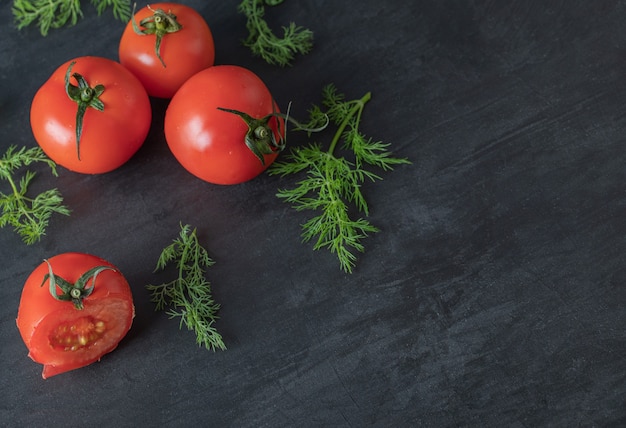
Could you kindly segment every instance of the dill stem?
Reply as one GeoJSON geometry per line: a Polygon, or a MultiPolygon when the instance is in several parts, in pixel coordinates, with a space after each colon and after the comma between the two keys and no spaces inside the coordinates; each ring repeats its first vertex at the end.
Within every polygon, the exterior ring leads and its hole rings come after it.
{"type": "MultiPolygon", "coordinates": [[[[15,196],[18,197],[19,195],[18,189],[17,188],[13,180],[9,174],[8,174],[5,176],[10,185],[15,196]]],[[[0,165],[1,167],[1,163],[0,165]]]]}
{"type": "Polygon", "coordinates": [[[35,219],[31,216],[29,212],[24,203],[24,199],[29,199],[25,196],[22,196],[18,190],[16,185],[14,181],[10,175],[6,175],[5,177],[9,183],[20,207],[22,209],[22,213],[28,220],[32,224],[36,223],[35,219]]]}
{"type": "MultiPolygon", "coordinates": [[[[257,12],[257,8],[256,7],[252,7],[250,11],[250,18],[256,28],[259,28],[260,24],[261,18],[257,12]]],[[[269,39],[265,33],[261,31],[258,32],[258,38],[260,39],[264,39],[266,42],[270,40],[269,39]]],[[[255,4],[254,0],[252,3],[255,4]]]]}
{"type": "Polygon", "coordinates": [[[181,285],[182,280],[184,277],[184,270],[187,258],[187,254],[188,248],[189,247],[185,246],[181,255],[180,262],[178,269],[179,280],[178,283],[180,287],[181,285]]]}
{"type": "Polygon", "coordinates": [[[371,98],[371,92],[367,92],[361,99],[355,101],[353,106],[339,126],[330,144],[328,151],[329,155],[333,153],[343,133],[351,118],[356,114],[358,114],[357,119],[357,126],[360,119],[361,113],[365,105],[371,98]]]}

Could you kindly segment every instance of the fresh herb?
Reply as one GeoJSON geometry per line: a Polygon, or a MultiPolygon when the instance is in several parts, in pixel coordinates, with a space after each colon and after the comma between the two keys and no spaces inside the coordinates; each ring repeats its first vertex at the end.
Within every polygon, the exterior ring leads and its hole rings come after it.
{"type": "Polygon", "coordinates": [[[303,172],[304,176],[293,189],[279,189],[277,197],[291,204],[296,211],[310,210],[322,212],[302,225],[302,238],[305,243],[316,237],[314,249],[326,248],[337,255],[342,270],[351,274],[356,262],[355,252],[364,252],[364,246],[361,241],[371,233],[380,231],[365,218],[352,219],[349,206],[353,206],[361,213],[368,217],[369,210],[366,200],[361,191],[361,185],[366,179],[373,181],[383,178],[365,167],[372,166],[385,171],[392,170],[395,165],[411,163],[405,158],[395,158],[388,149],[389,144],[367,138],[359,131],[363,108],[372,96],[369,92],[359,99],[346,102],[344,94],[339,94],[333,84],[323,88],[322,104],[326,109],[325,113],[318,105],[309,110],[311,122],[305,127],[313,128],[328,119],[338,127],[327,150],[316,142],[304,147],[292,148],[284,161],[275,162],[269,169],[269,174],[285,176],[303,172]],[[352,161],[336,154],[339,141],[343,141],[342,148],[351,154],[352,161]]]}
{"type": "Polygon", "coordinates": [[[264,19],[265,11],[265,5],[274,6],[281,4],[285,0],[243,0],[238,7],[238,11],[246,16],[246,24],[249,34],[243,41],[243,45],[249,48],[255,56],[259,56],[268,63],[272,65],[286,66],[291,65],[295,54],[307,54],[313,47],[313,32],[308,29],[298,26],[292,22],[287,27],[283,27],[283,38],[277,37],[264,19]]]}
{"type": "MultiPolygon", "coordinates": [[[[15,22],[18,29],[24,28],[34,23],[37,25],[42,36],[46,36],[51,28],[56,29],[68,25],[75,25],[83,15],[80,0],[13,0],[12,10],[15,22]]],[[[100,16],[106,9],[111,7],[114,17],[122,21],[129,21],[131,14],[130,0],[90,0],[100,16]]]]}
{"type": "Polygon", "coordinates": [[[26,196],[30,184],[36,174],[30,170],[26,171],[24,176],[18,181],[13,178],[13,174],[22,167],[38,162],[43,162],[50,167],[53,175],[57,177],[56,164],[44,154],[40,147],[35,147],[27,149],[23,146],[20,150],[16,150],[15,146],[10,146],[0,161],[0,178],[7,181],[11,188],[11,192],[7,194],[0,192],[0,207],[2,211],[0,218],[0,227],[11,226],[22,238],[25,243],[29,245],[39,241],[44,234],[52,213],[70,215],[69,209],[62,204],[63,199],[58,189],[53,189],[42,192],[33,198],[26,196]]]}
{"type": "Polygon", "coordinates": [[[172,318],[180,318],[180,329],[184,325],[195,332],[197,344],[211,350],[226,349],[223,339],[214,326],[220,305],[215,302],[212,296],[211,286],[205,276],[205,269],[213,265],[214,261],[210,258],[206,249],[201,246],[197,238],[196,229],[191,230],[190,225],[181,225],[181,230],[178,238],[163,250],[158,260],[157,266],[155,271],[162,270],[171,263],[175,264],[179,276],[175,280],[159,285],[146,285],[147,290],[151,292],[151,301],[156,304],[156,310],[163,310],[167,305],[170,309],[166,312],[172,318]]]}

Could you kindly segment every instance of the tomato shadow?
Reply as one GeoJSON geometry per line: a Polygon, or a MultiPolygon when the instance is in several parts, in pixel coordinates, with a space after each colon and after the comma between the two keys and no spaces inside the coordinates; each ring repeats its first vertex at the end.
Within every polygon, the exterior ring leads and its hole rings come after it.
{"type": "Polygon", "coordinates": [[[131,328],[123,340],[120,342],[119,347],[133,346],[132,344],[138,341],[144,341],[149,334],[150,330],[157,327],[159,323],[158,319],[162,317],[163,313],[155,310],[155,305],[151,300],[150,295],[144,284],[150,284],[153,279],[149,272],[137,272],[137,275],[127,275],[127,279],[131,287],[135,310],[135,314],[131,328]]]}

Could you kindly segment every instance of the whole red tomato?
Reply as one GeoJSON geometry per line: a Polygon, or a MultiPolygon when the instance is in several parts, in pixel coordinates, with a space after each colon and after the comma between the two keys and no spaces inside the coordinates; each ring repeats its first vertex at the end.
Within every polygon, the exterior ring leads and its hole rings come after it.
{"type": "Polygon", "coordinates": [[[37,142],[48,156],[57,163],[72,171],[91,174],[105,173],[118,168],[130,159],[144,143],[151,124],[152,112],[149,97],[138,79],[119,63],[105,58],[89,56],[74,59],[61,65],[41,87],[35,95],[31,105],[30,118],[32,131],[37,142]]]}
{"type": "Polygon", "coordinates": [[[49,259],[37,267],[26,280],[22,294],[17,319],[17,326],[28,349],[30,358],[43,365],[42,378],[46,378],[91,364],[114,349],[130,329],[134,315],[134,306],[130,287],[123,275],[110,263],[98,257],[82,253],[64,253],[49,259]]]}
{"type": "Polygon", "coordinates": [[[175,3],[156,3],[145,7],[138,11],[127,25],[122,35],[119,46],[119,54],[120,62],[139,78],[150,96],[162,98],[171,98],[179,87],[193,74],[214,64],[215,52],[213,36],[207,23],[199,13],[190,7],[175,3]]]}
{"type": "Polygon", "coordinates": [[[175,157],[186,170],[205,181],[216,184],[238,184],[249,180],[259,175],[275,160],[284,137],[284,122],[268,88],[256,74],[240,66],[228,65],[218,65],[204,70],[191,77],[179,90],[171,100],[166,111],[164,126],[166,141],[175,157]]]}

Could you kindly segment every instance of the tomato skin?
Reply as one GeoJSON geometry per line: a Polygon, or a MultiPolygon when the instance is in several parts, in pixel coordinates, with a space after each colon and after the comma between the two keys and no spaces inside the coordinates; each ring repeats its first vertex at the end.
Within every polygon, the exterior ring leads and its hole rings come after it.
{"type": "MultiPolygon", "coordinates": [[[[74,59],[61,65],[41,87],[34,96],[31,106],[30,115],[31,128],[35,139],[47,156],[60,165],[72,171],[87,174],[97,174],[109,172],[123,165],[139,150],[146,138],[151,125],[152,113],[150,100],[144,88],[135,76],[118,63],[106,58],[88,56],[74,59]],[[105,104],[102,112],[90,107],[85,111],[80,147],[80,160],[76,146],[76,116],[79,105],[68,97],[65,87],[65,77],[68,67],[72,61],[76,61],[71,73],[80,73],[92,88],[101,83],[105,88],[99,99],[105,104]]],[[[70,82],[76,86],[76,81],[71,77],[70,82]]]]}
{"type": "MultiPolygon", "coordinates": [[[[162,9],[165,13],[171,11],[183,27],[177,32],[165,34],[162,38],[160,49],[160,54],[166,66],[161,63],[155,53],[156,35],[142,35],[135,33],[131,20],[127,25],[120,40],[119,49],[119,59],[122,64],[138,77],[146,89],[149,95],[158,98],[171,98],[181,85],[194,74],[213,65],[215,58],[215,50],[213,37],[210,28],[204,19],[197,11],[190,7],[175,3],[164,2],[149,5],[152,10],[162,9]]],[[[135,15],[135,20],[138,26],[141,20],[152,15],[152,11],[146,6],[138,11],[135,15]]]]}
{"type": "MultiPolygon", "coordinates": [[[[184,84],[171,100],[167,108],[164,123],[165,135],[169,148],[182,166],[195,176],[210,183],[227,185],[243,183],[259,175],[273,163],[279,153],[264,154],[264,165],[245,144],[245,136],[249,128],[242,118],[232,113],[218,110],[218,107],[235,110],[246,113],[255,118],[261,118],[273,113],[279,112],[269,90],[258,76],[248,69],[233,65],[217,65],[197,73],[184,84]]],[[[284,130],[284,120],[274,117],[268,122],[278,140],[284,130]],[[277,131],[279,122],[281,133],[277,131]]]]}
{"type": "Polygon", "coordinates": [[[49,271],[48,265],[44,262],[34,269],[27,279],[23,289],[17,319],[17,326],[24,342],[28,349],[30,358],[43,365],[42,378],[46,378],[91,364],[116,348],[131,327],[135,312],[130,286],[122,274],[110,263],[96,256],[75,252],[59,254],[47,260],[55,274],[73,283],[84,273],[95,266],[107,266],[116,270],[105,269],[97,276],[93,292],[83,299],[84,308],[80,310],[76,309],[71,301],[59,301],[50,294],[48,279],[43,283],[44,277],[49,271]],[[60,326],[76,326],[88,319],[96,323],[100,321],[97,338],[87,346],[72,350],[65,350],[54,346],[53,338],[60,326]]]}

